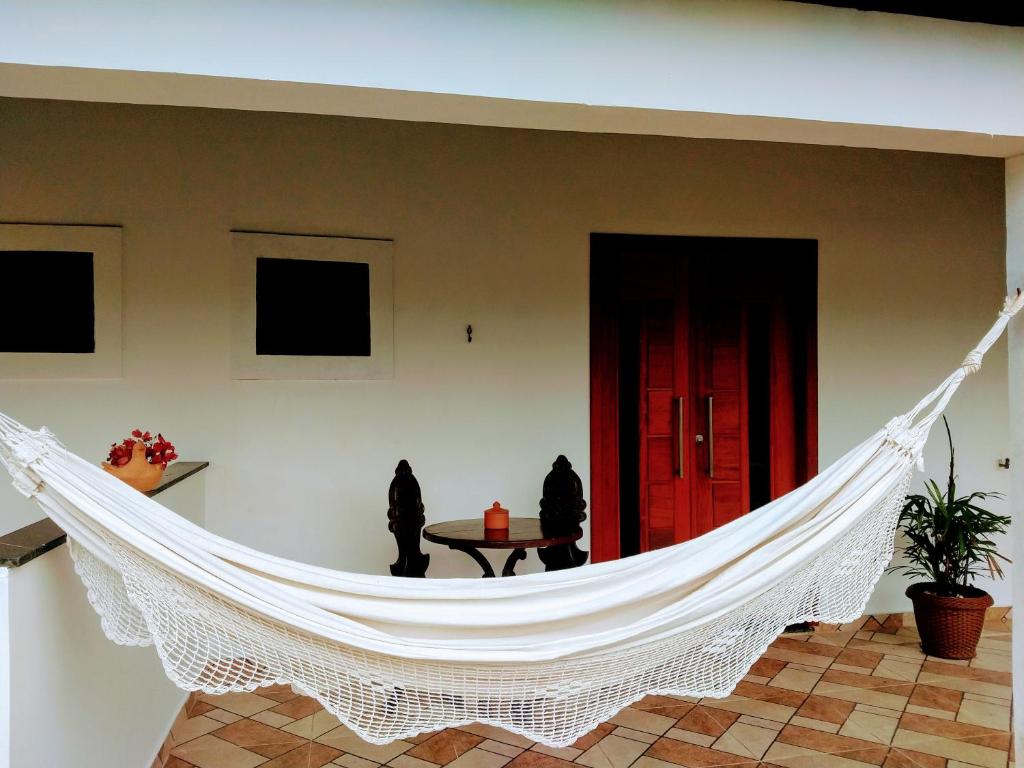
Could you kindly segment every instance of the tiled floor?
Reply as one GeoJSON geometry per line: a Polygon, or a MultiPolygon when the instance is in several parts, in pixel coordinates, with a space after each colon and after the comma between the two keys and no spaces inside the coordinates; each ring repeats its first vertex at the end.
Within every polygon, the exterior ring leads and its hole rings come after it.
{"type": "Polygon", "coordinates": [[[820,628],[814,633],[786,634],[774,643],[729,698],[699,700],[650,695],[567,748],[551,749],[490,726],[465,726],[379,746],[363,742],[312,701],[281,685],[251,693],[193,697],[154,764],[163,768],[318,768],[322,766],[412,768],[629,768],[657,768],[731,766],[775,766],[807,768],[955,768],[1012,766],[1010,723],[1010,618],[991,613],[977,657],[969,663],[940,660],[922,655],[915,630],[899,616],[869,617],[848,626],[820,628]]]}

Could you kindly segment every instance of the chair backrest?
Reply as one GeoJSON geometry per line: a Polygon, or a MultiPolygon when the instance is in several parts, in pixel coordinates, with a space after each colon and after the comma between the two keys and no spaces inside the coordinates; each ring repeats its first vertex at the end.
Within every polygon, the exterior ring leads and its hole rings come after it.
{"type": "Polygon", "coordinates": [[[425,508],[422,501],[420,486],[407,460],[401,459],[395,470],[395,475],[389,487],[388,530],[394,534],[398,548],[398,559],[390,565],[391,574],[395,576],[424,577],[429,563],[429,555],[422,553],[420,549],[421,532],[425,522],[425,508]]]}

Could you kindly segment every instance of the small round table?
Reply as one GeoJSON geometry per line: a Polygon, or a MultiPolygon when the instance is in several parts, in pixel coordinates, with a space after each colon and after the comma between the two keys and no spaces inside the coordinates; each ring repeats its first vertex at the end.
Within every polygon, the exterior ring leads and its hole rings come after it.
{"type": "Polygon", "coordinates": [[[486,530],[482,518],[443,522],[430,525],[423,530],[423,536],[426,540],[447,546],[451,549],[464,552],[475,560],[482,568],[484,577],[495,577],[495,571],[479,549],[512,549],[502,570],[502,576],[514,576],[515,562],[526,559],[526,549],[570,544],[582,538],[582,529],[578,527],[571,533],[559,536],[544,536],[539,518],[526,518],[514,517],[509,520],[510,527],[506,530],[486,530]]]}

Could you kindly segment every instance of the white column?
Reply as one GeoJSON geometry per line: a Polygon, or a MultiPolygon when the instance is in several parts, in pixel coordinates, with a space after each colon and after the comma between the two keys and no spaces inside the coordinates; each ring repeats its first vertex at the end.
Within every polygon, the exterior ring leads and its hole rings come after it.
{"type": "MultiPolygon", "coordinates": [[[[1017,755],[1024,749],[1024,647],[1024,608],[1024,321],[1019,316],[1009,325],[1009,408],[1011,423],[1011,488],[1010,505],[1014,519],[1012,537],[1014,544],[1011,556],[1017,565],[1013,570],[1013,614],[1019,625],[1013,636],[1013,659],[1014,725],[1017,755]]],[[[1024,154],[1006,160],[1007,281],[1009,290],[1024,289],[1024,154]]]]}

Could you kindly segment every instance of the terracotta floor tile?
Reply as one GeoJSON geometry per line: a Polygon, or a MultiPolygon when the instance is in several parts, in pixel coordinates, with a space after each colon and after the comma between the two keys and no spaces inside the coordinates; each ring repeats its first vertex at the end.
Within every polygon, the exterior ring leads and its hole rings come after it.
{"type": "Polygon", "coordinates": [[[198,715],[182,721],[173,727],[170,736],[174,745],[182,744],[223,727],[223,723],[202,715],[198,715]]]}
{"type": "Polygon", "coordinates": [[[388,764],[389,768],[437,768],[436,764],[405,754],[401,754],[391,760],[388,764]]]}
{"type": "MultiPolygon", "coordinates": [[[[337,718],[326,711],[322,709],[306,717],[282,726],[281,730],[288,732],[305,739],[315,739],[339,726],[340,722],[337,718]]],[[[257,714],[253,719],[259,718],[257,714]]]]}
{"type": "Polygon", "coordinates": [[[881,653],[884,655],[892,655],[909,658],[924,660],[926,657],[920,647],[912,645],[898,645],[877,643],[871,640],[854,639],[847,647],[851,649],[864,650],[881,653]]]}
{"type": "MultiPolygon", "coordinates": [[[[479,723],[459,726],[459,729],[473,734],[505,743],[526,748],[532,745],[533,741],[519,734],[515,734],[509,731],[491,725],[479,723]]],[[[604,723],[605,733],[610,732],[613,727],[604,723]]]]}
{"type": "Polygon", "coordinates": [[[703,706],[714,709],[728,711],[740,714],[744,714],[785,723],[795,712],[796,708],[774,703],[755,700],[740,696],[731,696],[723,699],[703,699],[703,706]]]}
{"type": "Polygon", "coordinates": [[[188,717],[195,717],[206,713],[217,708],[215,705],[197,698],[190,698],[189,702],[185,705],[185,710],[188,717]]]}
{"type": "Polygon", "coordinates": [[[581,737],[572,745],[575,748],[585,751],[614,730],[616,726],[609,723],[601,723],[597,728],[581,737]]]}
{"type": "Polygon", "coordinates": [[[904,711],[945,720],[956,720],[956,713],[952,712],[924,707],[908,704],[904,711]]]}
{"type": "Polygon", "coordinates": [[[290,685],[280,684],[258,688],[253,692],[258,695],[280,702],[290,701],[300,695],[295,693],[290,685]]]}
{"type": "Polygon", "coordinates": [[[904,713],[900,720],[899,727],[905,730],[963,741],[1005,751],[1009,751],[1010,741],[1010,733],[974,724],[937,719],[913,713],[904,713]]]}
{"type": "Polygon", "coordinates": [[[760,759],[775,740],[777,732],[772,730],[742,722],[737,722],[724,734],[714,742],[713,746],[715,750],[726,752],[745,758],[760,759]]]}
{"type": "Polygon", "coordinates": [[[763,686],[740,681],[733,692],[734,695],[756,700],[769,702],[795,708],[799,707],[806,698],[807,694],[798,690],[790,690],[768,686],[763,686]]]}
{"type": "Polygon", "coordinates": [[[210,694],[201,694],[201,700],[214,704],[219,708],[243,717],[247,717],[274,706],[277,702],[271,699],[265,698],[253,693],[228,693],[215,696],[210,694]]]}
{"type": "Polygon", "coordinates": [[[893,747],[911,750],[959,761],[984,768],[1007,768],[1007,752],[962,741],[910,731],[898,728],[893,739],[893,747]]]}
{"type": "Polygon", "coordinates": [[[955,712],[959,709],[963,696],[962,692],[924,684],[917,684],[907,704],[955,712]]]}
{"type": "Polygon", "coordinates": [[[303,696],[298,696],[272,707],[269,711],[289,717],[296,720],[306,717],[323,708],[319,702],[314,699],[303,696]]]}
{"type": "Polygon", "coordinates": [[[736,713],[706,707],[698,705],[677,722],[676,727],[684,730],[702,734],[716,738],[722,735],[738,719],[740,715],[736,713]]]}
{"type": "Polygon", "coordinates": [[[969,693],[984,695],[1009,701],[1012,696],[1012,690],[1009,686],[999,685],[973,679],[933,673],[928,671],[922,671],[918,678],[918,682],[938,687],[969,693]]]}
{"type": "Polygon", "coordinates": [[[796,652],[834,658],[840,655],[842,649],[831,645],[813,642],[813,638],[808,641],[800,641],[784,636],[778,638],[772,642],[770,647],[783,650],[788,650],[796,652]]]}
{"type": "Polygon", "coordinates": [[[355,755],[346,753],[335,759],[331,765],[339,765],[345,768],[379,768],[378,763],[355,755]]]}
{"type": "Polygon", "coordinates": [[[853,710],[855,705],[850,702],[811,694],[797,712],[799,716],[841,725],[853,710]]]}
{"type": "MultiPolygon", "coordinates": [[[[691,768],[713,768],[717,766],[743,766],[743,768],[754,768],[760,761],[696,745],[667,738],[661,738],[648,749],[644,756],[691,768]]],[[[640,765],[639,759],[635,765],[640,765]]]]}
{"type": "MultiPolygon", "coordinates": [[[[478,745],[478,748],[504,755],[510,757],[518,756],[523,750],[523,748],[501,742],[491,739],[486,739],[478,745]]],[[[571,757],[565,757],[564,759],[572,760],[580,754],[580,750],[576,750],[570,747],[560,748],[571,753],[571,757]]],[[[544,745],[535,745],[535,748],[544,745]]],[[[547,748],[551,750],[556,748],[547,748]]]]}
{"type": "Polygon", "coordinates": [[[315,741],[375,763],[385,763],[410,749],[413,745],[408,742],[400,740],[383,745],[369,744],[345,726],[341,725],[336,728],[316,738],[315,741]]]}
{"type": "Polygon", "coordinates": [[[214,736],[269,758],[276,757],[294,749],[302,743],[303,739],[297,736],[249,719],[245,719],[222,727],[218,730],[213,732],[214,736]]]}
{"type": "Polygon", "coordinates": [[[1006,672],[956,665],[946,662],[935,661],[929,659],[923,664],[922,671],[952,677],[961,677],[973,680],[1004,686],[1012,686],[1012,678],[1010,673],[1006,672]]]}
{"type": "Polygon", "coordinates": [[[266,762],[266,757],[247,750],[217,737],[207,734],[173,749],[171,754],[198,768],[253,768],[266,762]]]}
{"type": "Polygon", "coordinates": [[[793,665],[789,665],[780,672],[768,683],[768,687],[776,687],[804,693],[811,691],[821,677],[821,671],[815,672],[797,668],[793,665]]]}
{"type": "Polygon", "coordinates": [[[1010,722],[1010,704],[997,704],[965,699],[957,713],[955,718],[958,722],[984,726],[1005,731],[1009,731],[1011,727],[1010,722]]]}
{"type": "Polygon", "coordinates": [[[773,677],[786,666],[786,662],[781,660],[762,657],[754,663],[748,673],[769,678],[773,677]]]}
{"type": "Polygon", "coordinates": [[[892,748],[882,768],[946,768],[947,763],[945,758],[905,749],[892,748]]]}
{"type": "Polygon", "coordinates": [[[813,666],[826,668],[832,664],[834,657],[812,653],[795,651],[783,648],[778,648],[770,647],[762,657],[787,662],[801,663],[813,666]]]}
{"type": "Polygon", "coordinates": [[[789,720],[790,724],[834,734],[839,732],[841,726],[837,724],[800,716],[795,716],[789,720]]]}
{"type": "Polygon", "coordinates": [[[685,715],[693,705],[668,696],[650,695],[630,705],[631,708],[677,719],[685,715]]]}
{"type": "Polygon", "coordinates": [[[883,654],[876,651],[871,651],[854,648],[844,648],[836,659],[839,662],[847,665],[872,669],[882,660],[883,654]]]}
{"type": "Polygon", "coordinates": [[[829,669],[822,676],[821,681],[826,682],[845,685],[869,690],[882,689],[891,694],[908,697],[912,694],[914,685],[911,681],[899,680],[877,675],[862,675],[833,669],[829,669]]]}
{"type": "Polygon", "coordinates": [[[206,713],[207,717],[214,719],[224,724],[230,724],[242,719],[242,716],[220,708],[216,708],[206,713]]]}
{"type": "Polygon", "coordinates": [[[877,666],[873,672],[873,676],[896,680],[912,682],[916,680],[922,666],[917,660],[886,656],[877,666]]]}
{"type": "Polygon", "coordinates": [[[659,734],[653,734],[646,732],[639,731],[622,726],[617,726],[612,734],[648,744],[650,744],[657,740],[659,734]]]}
{"type": "Polygon", "coordinates": [[[474,748],[463,754],[454,761],[448,764],[448,768],[503,768],[513,759],[504,755],[479,749],[480,748],[474,748]]]}
{"type": "Polygon", "coordinates": [[[320,768],[330,763],[336,758],[342,755],[342,752],[322,744],[308,742],[263,764],[259,768],[320,768]]]}
{"type": "Polygon", "coordinates": [[[186,762],[175,756],[170,756],[167,761],[163,764],[162,768],[195,768],[192,764],[186,762]]]}
{"type": "Polygon", "coordinates": [[[439,765],[445,765],[453,761],[461,755],[484,741],[483,737],[475,735],[465,731],[454,729],[446,729],[408,751],[408,755],[439,765]]]}
{"type": "Polygon", "coordinates": [[[666,738],[706,747],[711,747],[718,737],[692,731],[686,730],[679,728],[671,728],[665,735],[666,738]]]}
{"type": "Polygon", "coordinates": [[[649,745],[645,743],[610,734],[598,742],[574,761],[590,768],[628,768],[639,756],[645,752],[649,745]]]}
{"type": "Polygon", "coordinates": [[[874,768],[874,763],[866,763],[846,754],[829,754],[806,748],[776,741],[764,756],[762,765],[779,766],[786,768],[874,768]]]}
{"type": "Polygon", "coordinates": [[[885,745],[889,745],[899,722],[899,717],[887,716],[859,710],[855,710],[838,731],[839,735],[885,745]]]}
{"type": "Polygon", "coordinates": [[[567,761],[557,757],[536,752],[531,750],[525,752],[513,759],[507,764],[506,768],[573,768],[573,763],[567,761]]]}
{"type": "Polygon", "coordinates": [[[777,737],[780,742],[826,753],[841,753],[848,758],[878,765],[883,763],[888,750],[885,746],[859,739],[824,732],[792,725],[787,725],[777,737]]]}
{"type": "MultiPolygon", "coordinates": [[[[575,760],[583,751],[574,747],[561,747],[563,748],[549,747],[539,743],[531,747],[531,751],[535,751],[542,754],[568,761],[575,760]]],[[[479,748],[483,748],[482,744],[479,748]]]]}
{"type": "Polygon", "coordinates": [[[249,718],[275,728],[282,728],[294,722],[293,718],[288,717],[275,713],[270,710],[265,710],[256,714],[249,718]]]}
{"type": "Polygon", "coordinates": [[[675,724],[675,718],[662,715],[651,712],[647,712],[627,707],[621,711],[608,722],[614,725],[621,726],[654,734],[661,735],[675,724]]]}

